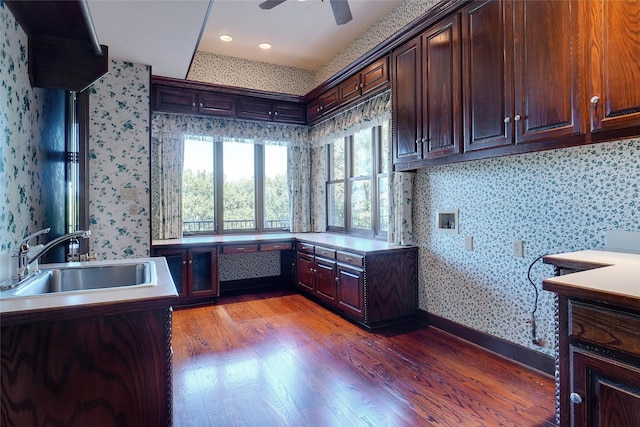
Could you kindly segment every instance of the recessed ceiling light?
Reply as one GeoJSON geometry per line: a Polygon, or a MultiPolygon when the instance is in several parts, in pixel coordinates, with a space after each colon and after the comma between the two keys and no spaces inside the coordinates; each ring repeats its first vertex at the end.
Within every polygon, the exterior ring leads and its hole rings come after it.
{"type": "Polygon", "coordinates": [[[260,44],[259,43],[259,47],[264,50],[270,49],[273,46],[270,44],[265,42],[260,44]]]}
{"type": "Polygon", "coordinates": [[[230,35],[224,34],[220,36],[220,40],[225,41],[223,42],[228,42],[232,41],[232,37],[230,35]]]}

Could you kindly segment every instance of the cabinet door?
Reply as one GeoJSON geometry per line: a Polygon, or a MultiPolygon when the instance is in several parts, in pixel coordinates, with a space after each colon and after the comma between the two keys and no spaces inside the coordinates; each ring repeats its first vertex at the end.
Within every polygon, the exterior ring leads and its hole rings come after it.
{"type": "Polygon", "coordinates": [[[365,315],[364,308],[364,270],[360,268],[339,264],[337,267],[338,278],[337,301],[338,308],[347,314],[354,316],[359,319],[364,320],[365,315]]]}
{"type": "Polygon", "coordinates": [[[387,56],[370,65],[361,72],[361,79],[360,83],[361,91],[361,95],[364,96],[384,86],[388,86],[389,82],[388,64],[389,58],[387,56]]]}
{"type": "Polygon", "coordinates": [[[298,287],[302,290],[312,294],[315,292],[314,279],[314,257],[299,252],[297,256],[297,267],[298,287]]]}
{"type": "Polygon", "coordinates": [[[185,113],[194,113],[197,111],[196,106],[196,92],[190,91],[186,89],[174,88],[170,88],[162,86],[156,86],[154,93],[154,111],[164,112],[185,113]]]}
{"type": "Polygon", "coordinates": [[[422,44],[423,72],[423,101],[422,124],[424,158],[436,158],[459,153],[461,129],[461,97],[460,32],[459,15],[455,14],[437,25],[423,36],[422,44]]]}
{"type": "Polygon", "coordinates": [[[640,34],[638,20],[640,13],[640,2],[601,0],[589,1],[590,10],[589,17],[590,44],[588,49],[590,78],[590,89],[588,96],[591,101],[591,128],[593,132],[640,126],[640,34]]]}
{"type": "Polygon", "coordinates": [[[320,101],[320,111],[322,115],[324,115],[330,112],[335,109],[339,106],[339,100],[338,87],[330,89],[324,93],[319,97],[320,101]]]}
{"type": "Polygon", "coordinates": [[[236,98],[232,95],[213,93],[203,93],[198,95],[199,102],[198,107],[198,113],[209,114],[218,116],[233,117],[236,115],[236,98]]]}
{"type": "Polygon", "coordinates": [[[180,297],[186,296],[187,292],[188,272],[187,265],[188,255],[186,249],[158,248],[154,250],[154,256],[158,256],[165,257],[173,280],[177,291],[180,297]]]}
{"type": "Polygon", "coordinates": [[[306,124],[305,108],[304,104],[300,104],[281,102],[274,102],[273,107],[274,112],[273,119],[274,121],[281,122],[301,124],[306,124]]]}
{"type": "Polygon", "coordinates": [[[337,278],[336,271],[336,262],[334,261],[316,258],[316,261],[314,271],[316,278],[316,296],[331,305],[335,306],[336,296],[336,282],[337,278]]]}
{"type": "Polygon", "coordinates": [[[238,98],[238,117],[243,118],[259,120],[271,120],[273,112],[272,109],[272,103],[269,101],[252,98],[238,98]]]}
{"type": "Polygon", "coordinates": [[[571,393],[572,409],[572,426],[593,426],[608,427],[637,426],[640,419],[640,368],[572,346],[571,351],[572,375],[573,381],[571,393]]]}
{"type": "Polygon", "coordinates": [[[195,248],[189,250],[188,266],[190,279],[188,283],[188,296],[193,298],[202,297],[213,297],[219,295],[218,288],[217,250],[217,248],[195,248]]]}
{"type": "Polygon", "coordinates": [[[339,93],[340,105],[354,100],[361,96],[361,85],[360,74],[356,74],[343,82],[339,86],[339,93]]]}
{"type": "Polygon", "coordinates": [[[419,37],[408,42],[393,53],[393,124],[394,164],[422,159],[422,101],[421,38],[419,37]]]}
{"type": "Polygon", "coordinates": [[[315,120],[321,117],[320,106],[320,100],[321,99],[317,98],[310,101],[307,105],[307,120],[310,124],[311,123],[315,120]]]}
{"type": "Polygon", "coordinates": [[[513,78],[512,27],[511,6],[503,13],[503,2],[498,0],[473,3],[462,11],[463,64],[464,98],[463,104],[464,116],[464,151],[470,151],[512,144],[512,138],[513,78]]]}
{"type": "Polygon", "coordinates": [[[579,76],[580,64],[578,56],[582,51],[578,49],[581,31],[578,12],[579,3],[566,1],[515,1],[514,6],[514,45],[515,107],[514,116],[515,140],[517,144],[528,142],[553,139],[580,133],[581,127],[581,108],[583,97],[580,92],[580,83],[584,80],[579,76]]]}

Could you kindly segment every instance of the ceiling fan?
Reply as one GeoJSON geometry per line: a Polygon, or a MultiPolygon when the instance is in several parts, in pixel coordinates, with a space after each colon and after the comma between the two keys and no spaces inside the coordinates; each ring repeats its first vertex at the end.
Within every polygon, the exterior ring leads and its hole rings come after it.
{"type": "MultiPolygon", "coordinates": [[[[332,8],[335,20],[337,25],[342,25],[347,23],[352,20],[352,15],[348,4],[348,0],[329,0],[332,8]]],[[[262,9],[268,10],[273,8],[278,5],[286,1],[287,0],[267,0],[259,4],[259,7],[262,9]]]]}

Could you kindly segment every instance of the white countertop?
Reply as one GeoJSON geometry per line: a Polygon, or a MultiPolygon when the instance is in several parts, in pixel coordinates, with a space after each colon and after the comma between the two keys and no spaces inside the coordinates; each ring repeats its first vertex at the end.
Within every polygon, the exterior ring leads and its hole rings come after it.
{"type": "Polygon", "coordinates": [[[110,265],[124,263],[152,261],[155,265],[157,282],[155,286],[135,286],[78,291],[60,292],[32,296],[16,297],[8,297],[0,299],[0,315],[8,315],[20,313],[32,313],[62,309],[82,308],[92,306],[112,304],[118,304],[135,301],[146,301],[163,298],[179,297],[165,259],[160,257],[142,258],[119,260],[92,261],[88,263],[76,263],[41,265],[40,268],[56,267],[62,265],[74,265],[89,264],[93,266],[110,265]]]}
{"type": "Polygon", "coordinates": [[[634,253],[617,252],[604,250],[587,250],[575,252],[545,256],[544,259],[545,263],[553,264],[565,262],[601,265],[602,267],[550,278],[544,280],[545,289],[550,286],[554,291],[558,289],[577,290],[613,295],[636,301],[640,305],[640,254],[634,253]]]}
{"type": "Polygon", "coordinates": [[[286,240],[297,240],[311,243],[336,247],[359,252],[366,253],[399,249],[405,249],[411,246],[401,246],[389,243],[383,240],[377,240],[343,234],[327,233],[257,233],[255,234],[212,235],[202,236],[186,236],[182,238],[174,239],[154,240],[151,244],[155,247],[164,246],[218,244],[251,243],[258,243],[279,241],[286,240]]]}

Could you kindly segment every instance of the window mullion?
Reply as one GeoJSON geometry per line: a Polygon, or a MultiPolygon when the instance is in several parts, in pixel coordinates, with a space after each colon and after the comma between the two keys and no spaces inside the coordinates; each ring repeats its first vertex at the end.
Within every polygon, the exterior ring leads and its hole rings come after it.
{"type": "Polygon", "coordinates": [[[220,141],[214,143],[214,199],[215,231],[219,233],[219,232],[223,231],[223,220],[224,222],[223,213],[224,209],[223,192],[223,143],[220,141]]]}
{"type": "Polygon", "coordinates": [[[255,158],[254,165],[254,169],[255,201],[255,216],[256,220],[255,227],[256,231],[264,231],[264,175],[264,145],[255,144],[254,154],[255,158]]]}

